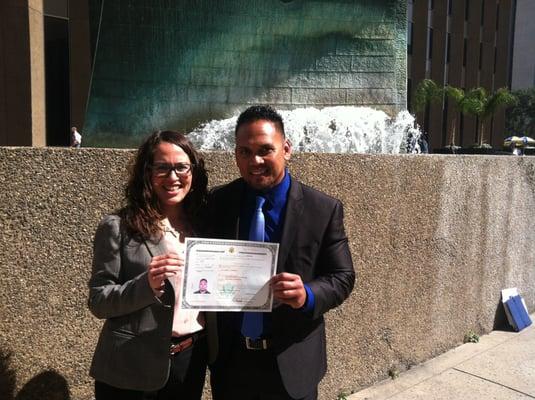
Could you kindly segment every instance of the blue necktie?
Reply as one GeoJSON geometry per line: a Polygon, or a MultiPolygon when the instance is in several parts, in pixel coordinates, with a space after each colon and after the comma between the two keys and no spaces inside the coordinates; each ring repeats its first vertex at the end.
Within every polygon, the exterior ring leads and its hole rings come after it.
{"type": "MultiPolygon", "coordinates": [[[[262,208],[265,202],[265,198],[258,196],[256,198],[256,207],[251,222],[249,233],[249,241],[264,241],[265,227],[265,219],[262,208]]],[[[257,312],[244,312],[241,328],[241,332],[244,337],[257,338],[261,336],[263,331],[263,313],[257,312]]]]}

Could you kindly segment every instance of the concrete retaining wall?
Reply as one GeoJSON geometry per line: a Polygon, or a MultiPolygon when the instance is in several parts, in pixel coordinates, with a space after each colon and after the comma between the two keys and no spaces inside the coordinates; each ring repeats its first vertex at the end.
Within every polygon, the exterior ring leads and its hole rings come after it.
{"type": "MultiPolygon", "coordinates": [[[[498,308],[501,288],[516,286],[525,298],[530,312],[535,311],[535,158],[477,156],[390,156],[299,154],[294,156],[291,167],[294,176],[341,199],[345,205],[345,223],[358,275],[356,288],[346,303],[328,314],[329,371],[321,386],[321,399],[334,399],[342,389],[356,390],[387,376],[390,370],[410,367],[460,344],[468,330],[486,334],[503,320],[503,311],[498,308]]],[[[65,394],[56,398],[92,399],[92,382],[88,375],[88,368],[101,322],[92,317],[86,306],[86,285],[90,272],[92,235],[101,216],[119,206],[126,165],[133,153],[129,150],[0,148],[0,398],[42,398],[47,390],[65,394]]],[[[209,152],[206,156],[212,185],[224,182],[238,175],[231,154],[209,152]]]]}

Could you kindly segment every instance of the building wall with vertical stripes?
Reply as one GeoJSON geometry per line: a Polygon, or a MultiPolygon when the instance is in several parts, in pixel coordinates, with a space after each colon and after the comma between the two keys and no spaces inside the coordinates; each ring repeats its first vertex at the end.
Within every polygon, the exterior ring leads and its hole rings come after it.
{"type": "MultiPolygon", "coordinates": [[[[408,0],[408,23],[412,25],[412,34],[409,38],[409,72],[411,99],[419,82],[426,78],[432,79],[439,85],[449,85],[468,90],[481,86],[491,93],[502,87],[510,87],[511,52],[514,0],[408,0]]],[[[462,116],[448,105],[446,100],[443,104],[433,103],[426,111],[417,114],[418,124],[428,133],[431,149],[453,144],[468,147],[477,142],[479,133],[476,118],[471,116],[462,116]]],[[[484,137],[486,142],[499,149],[506,134],[504,130],[504,110],[499,110],[486,125],[484,137]]]]}

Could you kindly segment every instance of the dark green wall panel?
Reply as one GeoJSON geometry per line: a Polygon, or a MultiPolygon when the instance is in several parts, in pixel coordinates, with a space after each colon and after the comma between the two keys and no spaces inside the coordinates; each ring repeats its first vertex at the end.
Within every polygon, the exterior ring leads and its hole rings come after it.
{"type": "Polygon", "coordinates": [[[170,128],[188,131],[205,121],[218,118],[228,118],[248,105],[259,102],[271,103],[282,110],[306,106],[322,107],[334,105],[371,105],[394,112],[405,108],[406,77],[405,30],[406,24],[405,2],[397,0],[322,0],[314,1],[296,0],[286,3],[279,0],[125,0],[103,1],[91,0],[92,32],[96,42],[94,70],[84,132],[84,144],[92,146],[136,147],[140,138],[152,130],[170,128]],[[102,15],[101,21],[93,17],[102,15]]]}

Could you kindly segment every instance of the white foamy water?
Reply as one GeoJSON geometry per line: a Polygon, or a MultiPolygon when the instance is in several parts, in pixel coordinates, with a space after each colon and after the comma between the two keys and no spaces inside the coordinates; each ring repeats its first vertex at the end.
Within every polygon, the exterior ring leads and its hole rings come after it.
{"type": "MultiPolygon", "coordinates": [[[[416,153],[420,152],[420,146],[418,142],[422,132],[415,128],[414,117],[407,111],[402,111],[394,118],[390,118],[385,112],[366,107],[338,106],[324,108],[320,110],[313,108],[302,108],[289,111],[279,111],[284,120],[286,135],[292,143],[295,151],[312,152],[343,153],[394,154],[411,152],[416,153]]],[[[223,120],[213,120],[200,126],[187,135],[200,150],[232,150],[234,146],[234,130],[237,116],[223,120]]]]}

